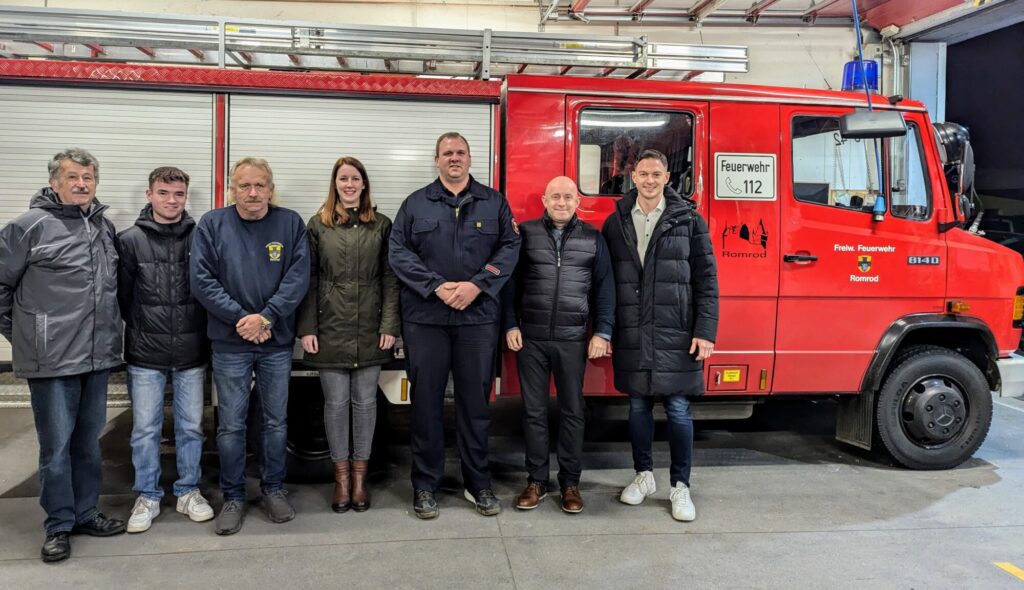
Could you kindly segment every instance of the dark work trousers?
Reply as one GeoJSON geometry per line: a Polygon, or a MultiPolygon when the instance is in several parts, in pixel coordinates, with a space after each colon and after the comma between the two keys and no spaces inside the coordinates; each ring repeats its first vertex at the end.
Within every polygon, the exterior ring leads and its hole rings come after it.
{"type": "Polygon", "coordinates": [[[432,325],[403,322],[403,337],[407,355],[407,370],[411,386],[411,441],[412,463],[411,476],[413,489],[437,492],[444,470],[444,427],[443,418],[444,394],[450,372],[453,376],[456,419],[456,443],[460,456],[464,483],[469,492],[475,495],[481,490],[492,487],[488,461],[489,399],[494,377],[496,351],[498,336],[498,323],[458,326],[432,325]]]}
{"type": "Polygon", "coordinates": [[[549,455],[548,413],[550,398],[550,381],[553,373],[560,415],[557,454],[559,466],[558,480],[561,489],[570,486],[578,486],[581,474],[581,459],[584,435],[584,401],[582,388],[586,363],[587,341],[541,341],[524,339],[523,347],[517,354],[518,373],[521,384],[524,410],[523,423],[526,452],[525,462],[529,480],[547,486],[549,478],[549,455]]]}

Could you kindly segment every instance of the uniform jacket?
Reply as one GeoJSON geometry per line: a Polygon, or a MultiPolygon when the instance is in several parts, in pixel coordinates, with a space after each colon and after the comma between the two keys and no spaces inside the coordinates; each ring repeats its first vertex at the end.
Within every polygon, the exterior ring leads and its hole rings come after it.
{"type": "Polygon", "coordinates": [[[388,217],[377,212],[375,221],[368,223],[359,222],[357,209],[349,209],[349,222],[328,227],[323,224],[318,213],[306,224],[310,243],[311,268],[310,288],[299,310],[297,335],[317,335],[319,351],[315,354],[306,353],[304,359],[308,364],[322,368],[353,368],[384,364],[393,358],[392,351],[379,349],[380,334],[400,336],[400,328],[398,282],[388,262],[387,252],[392,223],[388,217]]]}
{"type": "Polygon", "coordinates": [[[133,226],[118,234],[120,261],[118,276],[118,297],[125,324],[125,361],[132,365],[154,369],[186,369],[206,365],[209,355],[209,343],[206,337],[206,313],[190,291],[188,264],[195,221],[184,211],[181,221],[171,224],[160,224],[153,219],[152,205],[147,204],[133,226]]]}
{"type": "Polygon", "coordinates": [[[500,321],[500,291],[515,268],[520,245],[518,230],[514,227],[512,214],[504,195],[471,179],[461,195],[451,195],[439,180],[409,195],[400,207],[390,239],[390,263],[401,284],[401,304],[403,321],[436,325],[475,325],[500,321]],[[483,291],[466,310],[454,311],[435,295],[434,291],[446,281],[471,281],[483,291]]]}
{"type": "Polygon", "coordinates": [[[718,290],[716,266],[707,224],[690,201],[683,198],[670,188],[665,188],[666,207],[653,233],[642,266],[637,250],[637,238],[631,215],[637,196],[635,189],[622,198],[604,224],[603,233],[610,250],[617,288],[616,329],[613,338],[613,363],[616,389],[631,395],[700,395],[704,392],[703,367],[689,352],[692,338],[696,337],[712,341],[716,339],[718,316],[718,290]]]}
{"type": "Polygon", "coordinates": [[[611,336],[614,324],[615,298],[610,259],[604,239],[596,228],[574,216],[566,225],[557,244],[554,234],[554,224],[546,213],[542,218],[524,222],[521,226],[522,244],[515,279],[506,286],[504,330],[519,326],[525,339],[551,341],[577,341],[586,339],[588,323],[594,310],[593,333],[611,336]]]}
{"type": "Polygon", "coordinates": [[[116,250],[114,225],[103,215],[107,207],[94,200],[88,213],[82,213],[80,206],[63,204],[52,189],[47,187],[37,192],[31,201],[30,210],[14,219],[0,231],[0,332],[13,345],[13,366],[16,376],[24,378],[42,378],[68,376],[112,368],[121,363],[122,328],[116,293],[118,256],[116,250]]]}

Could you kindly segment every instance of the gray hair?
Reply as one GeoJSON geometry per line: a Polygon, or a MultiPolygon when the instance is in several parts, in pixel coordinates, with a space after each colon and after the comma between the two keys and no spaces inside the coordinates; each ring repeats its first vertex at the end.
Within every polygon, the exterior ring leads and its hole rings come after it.
{"type": "Polygon", "coordinates": [[[231,189],[235,188],[235,175],[237,170],[244,166],[250,166],[262,169],[266,172],[269,181],[273,188],[269,204],[272,206],[278,206],[279,202],[279,198],[274,180],[273,172],[267,160],[262,158],[254,157],[244,157],[235,162],[231,168],[228,176],[229,180],[226,198],[226,204],[231,205],[235,204],[234,194],[231,189]]]}
{"type": "Polygon", "coordinates": [[[69,160],[82,166],[92,166],[95,179],[98,183],[99,177],[99,167],[98,160],[86,150],[78,148],[68,148],[53,156],[53,157],[48,163],[48,169],[50,182],[57,180],[60,172],[62,161],[69,160]]]}

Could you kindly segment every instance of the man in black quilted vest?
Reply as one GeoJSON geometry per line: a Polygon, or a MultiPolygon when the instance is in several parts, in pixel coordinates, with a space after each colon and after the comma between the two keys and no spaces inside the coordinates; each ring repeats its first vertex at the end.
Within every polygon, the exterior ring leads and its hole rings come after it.
{"type": "Polygon", "coordinates": [[[515,505],[520,510],[535,509],[546,496],[549,474],[548,409],[550,392],[549,384],[553,373],[560,413],[558,451],[561,509],[569,514],[583,511],[583,501],[579,491],[584,430],[584,404],[582,388],[587,358],[596,359],[610,354],[610,341],[614,324],[615,290],[607,246],[599,230],[575,216],[579,201],[577,185],[569,178],[562,176],[549,181],[542,199],[545,209],[544,217],[523,223],[521,229],[522,243],[515,281],[509,281],[505,290],[504,323],[507,346],[516,353],[524,407],[524,429],[528,483],[515,505]],[[593,318],[593,335],[588,339],[588,321],[593,318]]]}
{"type": "Polygon", "coordinates": [[[616,388],[630,396],[629,426],[636,476],[620,495],[621,502],[636,506],[655,492],[652,450],[654,428],[653,407],[660,400],[667,413],[671,460],[670,473],[670,497],[673,519],[692,522],[696,515],[689,491],[693,438],[690,398],[704,393],[703,363],[713,352],[718,320],[718,288],[716,266],[707,224],[697,210],[696,204],[667,187],[669,180],[668,159],[656,150],[641,152],[631,176],[637,188],[624,195],[602,228],[611,254],[616,283],[616,327],[613,360],[616,388]]]}

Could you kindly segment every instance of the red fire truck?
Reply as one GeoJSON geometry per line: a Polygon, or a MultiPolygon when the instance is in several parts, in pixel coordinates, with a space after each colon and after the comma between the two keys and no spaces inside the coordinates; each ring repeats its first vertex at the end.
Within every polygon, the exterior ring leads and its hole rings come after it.
{"type": "MultiPolygon", "coordinates": [[[[520,75],[492,81],[0,59],[0,95],[11,175],[32,175],[0,195],[1,203],[16,211],[43,181],[41,161],[71,142],[94,151],[105,167],[99,196],[116,193],[120,173],[137,175],[122,201],[113,199],[115,221],[128,222],[139,210],[145,174],[155,163],[208,169],[209,190],[195,182],[190,207],[194,215],[223,204],[225,169],[237,156],[258,155],[270,160],[284,204],[310,216],[324,196],[332,160],[345,153],[367,162],[381,210],[392,214],[407,193],[432,179],[432,141],[440,131],[460,130],[471,139],[476,176],[504,191],[519,221],[541,215],[540,196],[548,179],[563,174],[577,180],[583,194],[579,217],[600,226],[619,195],[631,188],[629,172],[640,150],[653,147],[668,155],[674,188],[697,203],[709,222],[719,267],[721,298],[719,340],[706,368],[705,408],[747,416],[755,402],[790,396],[831,396],[839,400],[837,438],[865,448],[880,443],[901,465],[925,469],[954,467],[970,457],[984,439],[992,419],[992,391],[1014,396],[1024,390],[1024,358],[1016,356],[1024,307],[1024,264],[1020,255],[966,230],[972,207],[962,188],[966,169],[956,161],[954,141],[941,142],[920,102],[871,95],[872,113],[864,94],[729,84],[520,75]]],[[[324,457],[322,399],[310,393],[313,373],[297,364],[290,413],[291,451],[302,460],[324,457]]],[[[589,365],[584,388],[588,395],[616,395],[608,360],[589,365]]],[[[408,386],[399,360],[381,378],[382,393],[393,403],[407,402],[408,386]]],[[[516,395],[519,390],[512,353],[503,352],[496,396],[516,395]]]]}

